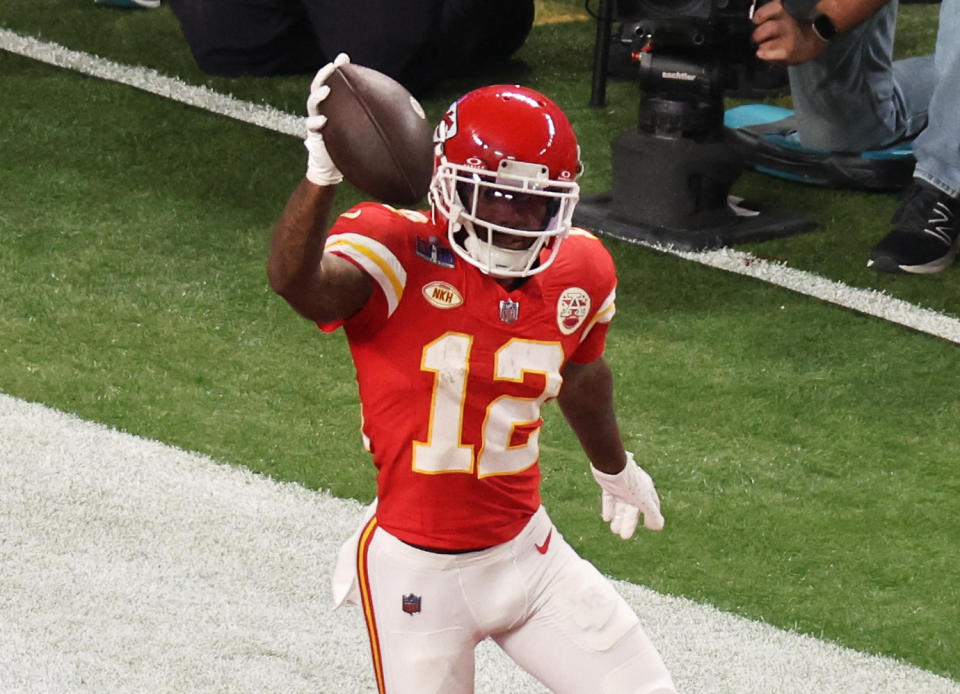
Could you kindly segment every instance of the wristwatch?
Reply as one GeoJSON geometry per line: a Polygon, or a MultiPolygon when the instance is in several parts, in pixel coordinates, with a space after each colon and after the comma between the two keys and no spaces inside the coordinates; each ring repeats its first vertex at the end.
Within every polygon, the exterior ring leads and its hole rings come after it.
{"type": "Polygon", "coordinates": [[[838,32],[835,25],[829,16],[823,13],[817,13],[812,20],[812,28],[814,32],[820,39],[826,43],[835,37],[838,32]]]}

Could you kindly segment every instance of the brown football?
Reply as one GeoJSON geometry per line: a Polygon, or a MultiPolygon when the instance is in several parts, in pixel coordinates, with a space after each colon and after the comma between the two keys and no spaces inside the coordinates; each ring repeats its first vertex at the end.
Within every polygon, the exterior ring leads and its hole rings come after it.
{"type": "Polygon", "coordinates": [[[426,196],[433,168],[432,128],[419,103],[402,84],[381,72],[362,66],[348,63],[336,69],[326,83],[330,88],[330,94],[318,105],[319,113],[326,115],[328,120],[322,131],[325,143],[331,158],[347,180],[364,193],[389,204],[414,205],[426,196]]]}

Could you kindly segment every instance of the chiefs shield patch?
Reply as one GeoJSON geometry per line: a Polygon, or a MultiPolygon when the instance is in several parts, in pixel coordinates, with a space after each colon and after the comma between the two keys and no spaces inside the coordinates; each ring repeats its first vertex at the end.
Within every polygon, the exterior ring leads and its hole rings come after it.
{"type": "Polygon", "coordinates": [[[589,313],[591,302],[589,294],[584,290],[578,287],[573,287],[565,290],[561,293],[557,305],[557,321],[560,331],[565,335],[570,335],[582,325],[589,313]]]}

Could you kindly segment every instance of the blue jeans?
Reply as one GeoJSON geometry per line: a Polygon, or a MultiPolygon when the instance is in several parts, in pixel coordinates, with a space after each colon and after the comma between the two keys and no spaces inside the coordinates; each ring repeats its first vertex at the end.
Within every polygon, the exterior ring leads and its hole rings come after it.
{"type": "Polygon", "coordinates": [[[913,150],[917,161],[914,176],[931,184],[953,197],[960,197],[960,0],[942,0],[936,49],[933,55],[894,61],[892,56],[898,1],[891,0],[877,14],[853,31],[835,38],[820,57],[806,64],[789,68],[790,85],[801,143],[812,148],[833,151],[857,152],[885,147],[901,140],[913,138],[913,150]]]}

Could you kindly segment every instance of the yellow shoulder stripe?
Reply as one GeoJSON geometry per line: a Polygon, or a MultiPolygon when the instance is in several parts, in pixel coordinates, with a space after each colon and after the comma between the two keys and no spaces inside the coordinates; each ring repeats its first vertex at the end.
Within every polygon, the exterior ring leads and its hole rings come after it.
{"type": "Polygon", "coordinates": [[[364,235],[352,233],[344,233],[333,236],[328,239],[325,247],[326,251],[335,251],[357,262],[378,284],[386,296],[388,305],[388,315],[392,315],[402,297],[406,281],[406,272],[400,262],[388,247],[381,243],[364,235]]]}

